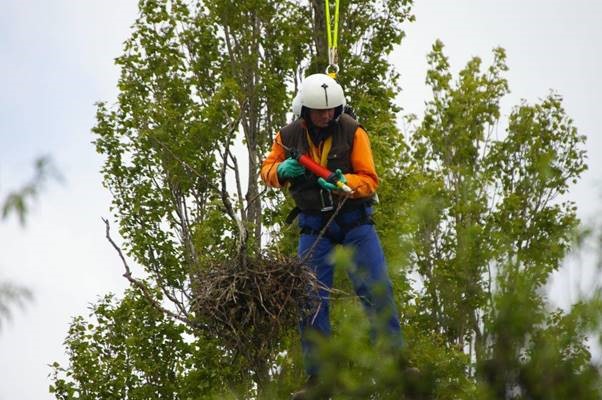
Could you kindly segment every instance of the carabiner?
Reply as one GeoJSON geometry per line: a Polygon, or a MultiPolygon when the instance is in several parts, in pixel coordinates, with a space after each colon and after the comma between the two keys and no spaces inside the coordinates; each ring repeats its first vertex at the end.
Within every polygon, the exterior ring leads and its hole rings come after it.
{"type": "Polygon", "coordinates": [[[336,64],[329,64],[326,68],[325,73],[331,77],[331,78],[335,79],[339,71],[339,66],[336,64]],[[331,70],[332,67],[332,72],[331,70]]]}

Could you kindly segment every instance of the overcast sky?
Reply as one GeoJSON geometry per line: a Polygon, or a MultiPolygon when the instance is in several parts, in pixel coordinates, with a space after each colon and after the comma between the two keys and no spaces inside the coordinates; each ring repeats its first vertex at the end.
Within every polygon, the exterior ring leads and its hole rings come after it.
{"type": "MultiPolygon", "coordinates": [[[[118,258],[104,239],[104,229],[100,218],[108,215],[110,196],[102,187],[99,169],[102,161],[90,143],[96,100],[115,100],[118,71],[113,64],[137,14],[136,1],[114,0],[4,0],[0,14],[0,198],[32,176],[32,160],[43,154],[51,154],[65,178],[65,184],[51,184],[30,215],[28,226],[24,230],[12,219],[0,225],[0,279],[28,285],[36,299],[0,331],[0,400],[53,398],[48,394],[48,363],[65,360],[63,344],[71,317],[87,312],[88,305],[107,292],[121,293],[126,285],[118,258]]],[[[580,217],[589,222],[600,211],[601,123],[595,110],[602,102],[602,83],[598,75],[602,69],[601,49],[598,42],[602,35],[602,1],[479,0],[418,0],[414,10],[418,21],[406,27],[407,39],[393,57],[403,77],[399,102],[407,111],[420,114],[429,95],[425,87],[426,55],[435,39],[442,39],[455,72],[473,56],[481,56],[487,65],[493,47],[501,46],[507,49],[511,93],[503,102],[505,114],[523,98],[532,103],[546,96],[551,88],[564,96],[565,108],[581,132],[588,136],[589,170],[570,195],[578,204],[580,217]]],[[[568,283],[581,273],[560,273],[551,289],[560,302],[574,300],[579,293],[568,283]]]]}

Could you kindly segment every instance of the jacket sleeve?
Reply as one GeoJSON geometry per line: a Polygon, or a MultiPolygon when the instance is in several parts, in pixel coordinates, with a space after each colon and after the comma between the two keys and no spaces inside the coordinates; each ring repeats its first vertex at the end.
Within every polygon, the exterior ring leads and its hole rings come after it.
{"type": "Polygon", "coordinates": [[[362,127],[358,127],[355,134],[350,156],[353,173],[345,174],[345,178],[347,179],[347,183],[354,191],[352,198],[358,198],[367,197],[375,193],[378,183],[378,177],[376,172],[368,134],[362,127]]]}
{"type": "Polygon", "coordinates": [[[277,169],[279,164],[286,159],[286,153],[282,146],[277,143],[281,141],[280,133],[278,133],[275,138],[270,152],[263,162],[260,173],[262,180],[269,186],[279,188],[284,185],[278,180],[277,169]]]}

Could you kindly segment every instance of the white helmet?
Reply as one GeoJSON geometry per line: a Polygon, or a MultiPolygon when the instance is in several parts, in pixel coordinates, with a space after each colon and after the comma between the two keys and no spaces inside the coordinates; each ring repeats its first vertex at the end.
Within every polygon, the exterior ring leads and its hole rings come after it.
{"type": "Polygon", "coordinates": [[[303,81],[299,94],[300,98],[301,108],[304,107],[311,109],[327,109],[341,107],[341,109],[345,106],[346,102],[344,93],[342,87],[332,78],[325,74],[318,73],[307,76],[303,81]]]}

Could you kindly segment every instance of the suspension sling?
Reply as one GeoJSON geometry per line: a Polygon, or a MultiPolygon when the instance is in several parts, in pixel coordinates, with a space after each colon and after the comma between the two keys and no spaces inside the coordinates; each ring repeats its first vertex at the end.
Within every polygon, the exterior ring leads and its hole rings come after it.
{"type": "Polygon", "coordinates": [[[325,17],[327,38],[328,50],[328,61],[329,63],[326,69],[326,73],[335,80],[339,70],[338,63],[338,56],[337,52],[338,36],[339,6],[340,0],[335,0],[335,8],[334,21],[331,20],[330,11],[330,4],[329,0],[325,0],[325,17]]]}
{"type": "MultiPolygon", "coordinates": [[[[339,15],[339,8],[340,0],[335,0],[334,9],[334,19],[331,18],[330,9],[330,4],[329,0],[325,0],[325,20],[328,50],[328,65],[326,68],[325,73],[335,80],[339,71],[338,60],[338,37],[339,15]]],[[[352,108],[345,105],[344,112],[350,115],[352,118],[357,120],[357,117],[352,108]]]]}

